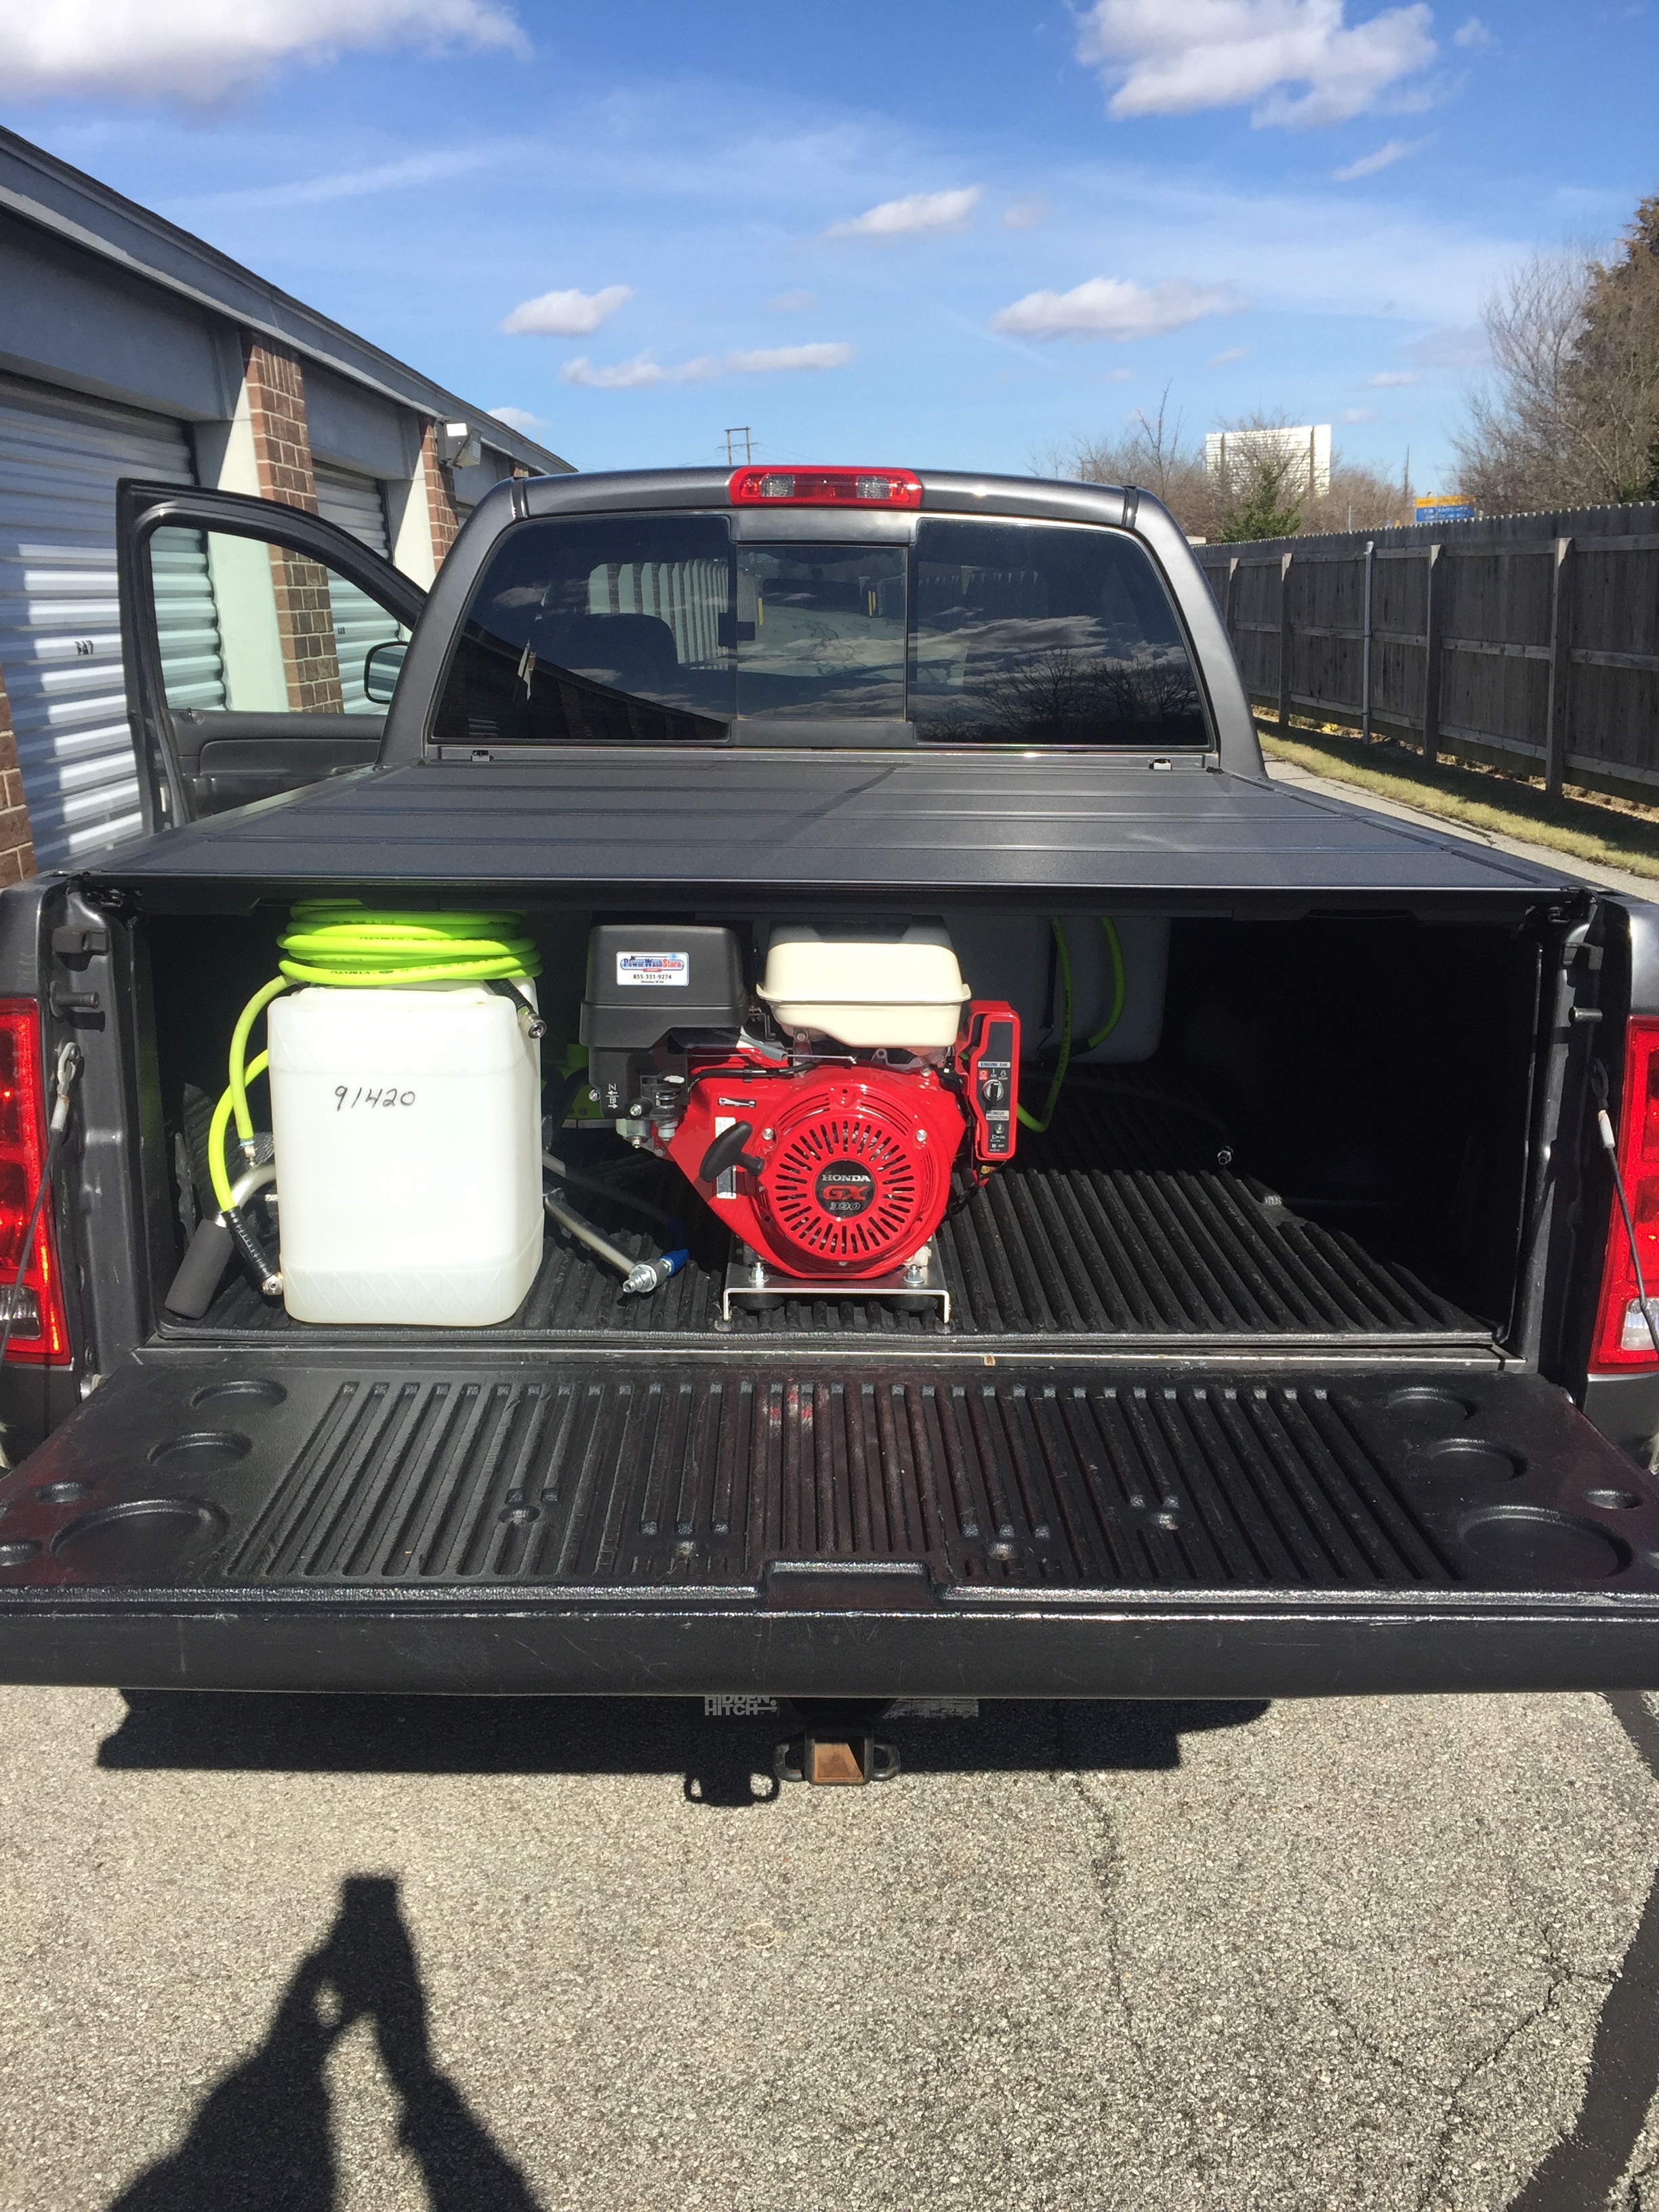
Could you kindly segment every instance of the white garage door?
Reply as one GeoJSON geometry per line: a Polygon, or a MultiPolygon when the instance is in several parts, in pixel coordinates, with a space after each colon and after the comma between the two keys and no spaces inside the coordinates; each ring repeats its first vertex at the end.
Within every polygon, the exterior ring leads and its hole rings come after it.
{"type": "MultiPolygon", "coordinates": [[[[328,582],[344,708],[348,713],[384,713],[384,707],[368,699],[362,678],[365,657],[371,646],[404,635],[391,615],[355,586],[330,571],[328,582]]],[[[325,519],[347,530],[374,551],[390,561],[391,550],[382,491],[379,482],[318,465],[314,475],[319,512],[325,519]]]]}
{"type": "MultiPolygon", "coordinates": [[[[138,792],[123,677],[116,568],[114,490],[122,476],[192,484],[193,462],[184,425],[22,381],[0,378],[0,668],[9,693],[37,860],[42,867],[70,862],[141,829],[138,792]]],[[[156,592],[170,690],[179,703],[222,705],[214,610],[204,546],[195,534],[173,531],[156,544],[156,592]]]]}

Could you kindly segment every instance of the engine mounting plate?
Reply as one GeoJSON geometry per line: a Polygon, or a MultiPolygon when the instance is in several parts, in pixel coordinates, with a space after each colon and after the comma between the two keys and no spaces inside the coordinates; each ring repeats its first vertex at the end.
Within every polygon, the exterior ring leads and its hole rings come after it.
{"type": "Polygon", "coordinates": [[[930,1242],[905,1265],[886,1274],[849,1283],[847,1278],[808,1278],[793,1276],[763,1263],[749,1246],[738,1244],[726,1270],[718,1328],[730,1328],[734,1310],[750,1311],[777,1305],[787,1298],[844,1300],[848,1296],[915,1302],[905,1310],[920,1310],[927,1304],[937,1304],[942,1325],[951,1326],[952,1297],[939,1259],[930,1242]]]}

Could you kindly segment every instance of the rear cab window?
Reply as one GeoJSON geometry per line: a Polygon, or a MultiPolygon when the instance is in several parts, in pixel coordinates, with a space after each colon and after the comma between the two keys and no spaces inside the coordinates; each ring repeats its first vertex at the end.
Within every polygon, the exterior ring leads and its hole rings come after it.
{"type": "Polygon", "coordinates": [[[534,520],[513,525],[495,545],[478,578],[429,732],[447,750],[641,743],[708,745],[733,740],[744,721],[908,724],[924,748],[1204,749],[1212,740],[1194,662],[1166,586],[1144,547],[1127,532],[1094,524],[920,516],[910,544],[860,543],[850,516],[845,541],[761,542],[738,538],[723,514],[656,514],[534,520]]]}

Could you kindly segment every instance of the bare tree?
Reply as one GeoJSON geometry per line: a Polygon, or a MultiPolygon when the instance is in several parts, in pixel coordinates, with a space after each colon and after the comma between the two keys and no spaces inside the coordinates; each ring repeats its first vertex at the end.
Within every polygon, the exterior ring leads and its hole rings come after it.
{"type": "MultiPolygon", "coordinates": [[[[1206,470],[1202,446],[1185,436],[1184,416],[1170,409],[1170,388],[1166,386],[1155,412],[1139,411],[1119,436],[1078,440],[1032,458],[1041,472],[1073,476],[1090,482],[1132,484],[1158,495],[1189,536],[1230,542],[1317,531],[1380,527],[1411,519],[1412,500],[1408,477],[1392,483],[1376,471],[1333,455],[1328,488],[1311,483],[1299,449],[1285,449],[1273,439],[1249,440],[1225,451],[1220,467],[1206,470]]],[[[1283,431],[1290,418],[1261,412],[1226,427],[1229,430],[1283,431]]]]}
{"type": "Polygon", "coordinates": [[[1170,386],[1165,386],[1154,416],[1139,410],[1118,438],[1076,439],[1067,446],[1054,449],[1066,472],[1086,482],[1133,484],[1151,492],[1184,520],[1182,513],[1200,494],[1204,471],[1201,449],[1186,441],[1183,417],[1178,411],[1171,419],[1170,409],[1170,386]]]}
{"type": "Polygon", "coordinates": [[[1407,465],[1397,477],[1388,477],[1366,465],[1346,461],[1340,454],[1334,454],[1328,487],[1321,494],[1303,504],[1302,534],[1389,528],[1415,520],[1415,500],[1407,465]]]}
{"type": "Polygon", "coordinates": [[[1487,303],[1484,313],[1495,367],[1493,382],[1469,396],[1468,421],[1455,441],[1462,489],[1484,513],[1493,514],[1659,496],[1659,196],[1643,202],[1617,250],[1604,260],[1581,247],[1533,257],[1487,303]]]}
{"type": "Polygon", "coordinates": [[[1572,503],[1596,495],[1586,488],[1576,432],[1576,407],[1569,373],[1584,322],[1590,263],[1583,252],[1562,251],[1534,256],[1486,301],[1482,312],[1494,366],[1494,381],[1468,395],[1467,423],[1452,441],[1460,464],[1460,487],[1482,513],[1495,514],[1572,503]]]}

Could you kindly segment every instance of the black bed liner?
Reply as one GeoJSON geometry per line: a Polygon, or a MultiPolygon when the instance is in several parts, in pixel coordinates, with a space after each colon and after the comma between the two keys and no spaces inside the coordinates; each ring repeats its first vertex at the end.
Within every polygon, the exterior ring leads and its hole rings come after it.
{"type": "MultiPolygon", "coordinates": [[[[1432,1292],[1401,1264],[1373,1256],[1355,1237],[1300,1218],[1259,1180],[1216,1166],[1216,1125],[1179,1100],[1076,1081],[1047,1136],[1022,1136],[1019,1154],[942,1225],[938,1240],[953,1301],[952,1337],[1109,1337],[1115,1349],[1164,1346],[1235,1353],[1253,1344],[1476,1346],[1491,1342],[1491,1325],[1432,1292]]],[[[514,1321],[460,1339],[506,1344],[648,1338],[720,1344],[720,1291],[730,1241],[668,1163],[629,1162],[629,1188],[690,1219],[692,1262],[659,1293],[625,1300],[616,1276],[572,1241],[550,1237],[537,1284],[514,1321]]],[[[730,1334],[751,1338],[848,1335],[926,1342],[940,1333],[933,1316],[900,1314],[882,1300],[791,1301],[768,1314],[734,1314],[730,1334]]],[[[167,1324],[169,1340],[210,1342],[246,1333],[316,1341],[325,1333],[299,1327],[237,1277],[199,1325],[167,1324]]],[[[636,1215],[581,1188],[571,1201],[634,1255],[655,1249],[636,1215]]],[[[343,1342],[407,1343],[407,1332],[331,1332],[343,1342]]]]}

